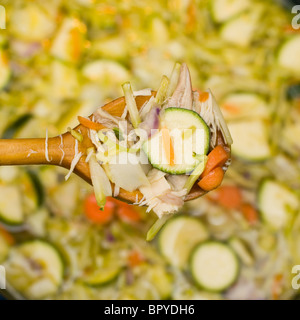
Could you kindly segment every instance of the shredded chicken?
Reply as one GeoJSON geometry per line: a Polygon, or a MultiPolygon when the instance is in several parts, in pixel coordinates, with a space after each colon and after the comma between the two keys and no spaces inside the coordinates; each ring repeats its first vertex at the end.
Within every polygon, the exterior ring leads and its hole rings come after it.
{"type": "Polygon", "coordinates": [[[100,107],[94,113],[95,122],[103,124],[106,127],[110,129],[112,129],[116,127],[118,127],[119,121],[122,119],[114,116],[113,116],[104,110],[102,109],[104,108],[100,107]]]}
{"type": "Polygon", "coordinates": [[[189,70],[186,64],[184,62],[181,67],[179,79],[177,86],[172,96],[169,100],[167,104],[167,107],[175,107],[188,109],[192,109],[193,105],[193,95],[191,79],[189,70]]]}

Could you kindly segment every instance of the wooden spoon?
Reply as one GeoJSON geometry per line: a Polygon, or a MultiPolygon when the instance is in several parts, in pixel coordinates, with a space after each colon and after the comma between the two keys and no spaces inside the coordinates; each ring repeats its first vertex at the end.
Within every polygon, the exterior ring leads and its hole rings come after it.
{"type": "MultiPolygon", "coordinates": [[[[75,154],[75,138],[68,132],[58,136],[47,139],[43,138],[25,139],[0,139],[0,165],[55,165],[70,169],[71,163],[75,154]],[[46,158],[46,144],[47,142],[48,160],[46,158]]],[[[85,162],[87,149],[93,146],[88,134],[88,129],[82,125],[78,125],[74,130],[80,130],[83,137],[83,141],[78,143],[78,149],[83,155],[73,171],[76,174],[86,181],[91,184],[89,165],[85,162]]],[[[103,106],[103,109],[114,116],[121,117],[125,107],[125,100],[123,96],[103,106]]],[[[131,192],[121,189],[118,198],[133,203],[142,199],[143,195],[138,191],[131,192]]],[[[184,201],[187,201],[200,197],[205,193],[196,183],[184,201]]],[[[138,108],[141,108],[145,102],[149,100],[151,96],[137,96],[136,101],[138,108]]],[[[157,92],[152,92],[153,96],[157,92]]],[[[221,143],[225,143],[219,139],[221,143]]]]}

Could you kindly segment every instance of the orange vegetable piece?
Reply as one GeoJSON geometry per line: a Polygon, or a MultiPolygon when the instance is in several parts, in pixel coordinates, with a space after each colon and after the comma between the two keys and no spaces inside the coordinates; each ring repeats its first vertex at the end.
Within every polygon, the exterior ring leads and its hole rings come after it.
{"type": "Polygon", "coordinates": [[[250,224],[254,224],[258,222],[259,218],[259,216],[257,210],[250,204],[246,203],[242,205],[241,209],[242,213],[245,218],[250,224]]]}
{"type": "Polygon", "coordinates": [[[217,167],[222,167],[226,162],[229,158],[229,156],[225,149],[221,146],[219,145],[213,149],[208,155],[208,159],[204,170],[200,177],[202,177],[206,176],[208,173],[217,167]]]}
{"type": "Polygon", "coordinates": [[[123,202],[119,201],[120,203],[117,209],[117,214],[120,219],[124,222],[129,223],[135,223],[140,221],[141,220],[141,216],[137,209],[133,206],[123,202]]]}
{"type": "Polygon", "coordinates": [[[112,220],[114,214],[115,208],[115,203],[110,199],[112,198],[108,197],[103,211],[101,211],[99,206],[98,205],[94,194],[91,194],[85,199],[84,204],[84,210],[85,214],[88,219],[96,224],[102,225],[106,224],[112,220]]]}
{"type": "Polygon", "coordinates": [[[135,250],[131,252],[128,257],[128,263],[130,267],[135,267],[141,264],[144,260],[144,258],[139,251],[135,250]]]}
{"type": "Polygon", "coordinates": [[[94,122],[89,119],[79,116],[78,115],[78,120],[80,123],[81,124],[85,127],[89,129],[95,130],[98,131],[106,128],[106,127],[99,123],[94,122]]]}
{"type": "Polygon", "coordinates": [[[213,190],[214,189],[218,187],[221,183],[223,179],[224,175],[223,169],[221,167],[217,167],[211,171],[198,182],[199,187],[204,190],[207,191],[213,190]]]}
{"type": "Polygon", "coordinates": [[[237,187],[235,186],[223,186],[218,189],[217,194],[215,201],[217,201],[219,204],[228,209],[237,209],[241,207],[243,201],[242,196],[241,190],[237,187]]]}
{"type": "Polygon", "coordinates": [[[199,101],[203,103],[204,102],[208,100],[209,98],[209,93],[207,92],[201,92],[199,95],[199,101]]]}

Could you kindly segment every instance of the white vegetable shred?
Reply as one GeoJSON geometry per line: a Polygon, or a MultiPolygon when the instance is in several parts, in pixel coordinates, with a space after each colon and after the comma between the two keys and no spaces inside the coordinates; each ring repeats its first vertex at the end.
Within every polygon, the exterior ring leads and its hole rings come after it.
{"type": "Polygon", "coordinates": [[[52,161],[49,159],[48,148],[48,129],[46,129],[46,133],[45,144],[45,157],[48,162],[52,161]]]}

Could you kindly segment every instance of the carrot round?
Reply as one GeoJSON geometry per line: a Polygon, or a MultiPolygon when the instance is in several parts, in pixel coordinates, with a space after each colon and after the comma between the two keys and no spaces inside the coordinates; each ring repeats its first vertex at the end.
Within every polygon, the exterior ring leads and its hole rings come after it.
{"type": "Polygon", "coordinates": [[[215,201],[224,207],[228,209],[237,209],[241,207],[243,201],[242,196],[241,190],[237,187],[235,186],[223,186],[218,189],[217,194],[215,201]]]}
{"type": "Polygon", "coordinates": [[[95,130],[98,131],[106,128],[106,127],[99,123],[94,122],[89,119],[79,116],[78,115],[78,120],[80,123],[81,124],[85,127],[89,129],[95,130]]]}
{"type": "Polygon", "coordinates": [[[112,220],[114,214],[115,208],[115,202],[111,201],[109,197],[107,197],[107,200],[103,210],[101,211],[99,206],[98,205],[94,194],[91,194],[85,199],[84,204],[84,211],[87,218],[91,221],[96,224],[102,225],[106,224],[112,220]]]}
{"type": "Polygon", "coordinates": [[[256,209],[251,205],[247,203],[246,203],[242,205],[241,209],[242,213],[245,218],[249,223],[249,224],[253,224],[257,223],[259,219],[258,217],[258,213],[256,209]]]}
{"type": "Polygon", "coordinates": [[[218,167],[211,171],[198,182],[199,187],[204,190],[207,191],[213,190],[214,189],[218,187],[221,183],[223,179],[224,175],[223,169],[220,167],[218,167]]]}
{"type": "Polygon", "coordinates": [[[225,149],[221,146],[219,145],[213,149],[208,155],[206,166],[202,174],[201,173],[201,177],[204,177],[210,172],[214,169],[218,167],[222,167],[227,161],[229,158],[229,156],[225,149]]]}
{"type": "Polygon", "coordinates": [[[120,219],[124,222],[129,223],[133,223],[138,222],[141,220],[141,216],[138,211],[138,210],[133,207],[133,206],[123,202],[120,203],[123,203],[119,205],[117,210],[117,214],[120,219]]]}

